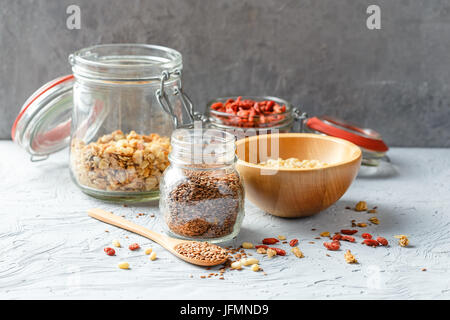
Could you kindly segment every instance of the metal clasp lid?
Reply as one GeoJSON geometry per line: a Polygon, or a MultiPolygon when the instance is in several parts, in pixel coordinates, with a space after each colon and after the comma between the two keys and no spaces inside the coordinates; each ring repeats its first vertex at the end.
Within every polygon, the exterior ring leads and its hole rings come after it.
{"type": "Polygon", "coordinates": [[[380,134],[373,130],[368,128],[362,128],[343,120],[334,117],[326,116],[314,117],[310,118],[306,121],[306,125],[308,128],[327,135],[337,137],[351,142],[365,149],[375,152],[379,152],[383,153],[388,151],[388,147],[382,139],[380,134]]]}
{"type": "Polygon", "coordinates": [[[26,101],[23,105],[11,129],[11,136],[14,142],[26,150],[31,156],[33,162],[44,160],[51,154],[64,148],[69,145],[72,117],[74,76],[71,74],[59,77],[47,83],[34,92],[26,101]]]}
{"type": "Polygon", "coordinates": [[[299,132],[304,132],[304,123],[308,116],[306,112],[302,112],[297,108],[293,108],[293,112],[294,118],[295,121],[299,122],[300,126],[299,132]]]}
{"type": "MultiPolygon", "coordinates": [[[[175,69],[174,71],[170,72],[166,70],[163,71],[160,78],[160,87],[155,94],[158,101],[163,110],[171,116],[174,122],[175,128],[179,128],[179,121],[175,113],[172,105],[169,100],[168,96],[165,89],[165,82],[169,80],[172,75],[177,76],[181,78],[182,73],[180,69],[175,69]]],[[[193,123],[195,119],[193,108],[193,104],[190,98],[183,92],[181,84],[179,86],[175,86],[174,91],[174,95],[179,95],[182,104],[187,113],[190,118],[191,122],[193,123]]]]}

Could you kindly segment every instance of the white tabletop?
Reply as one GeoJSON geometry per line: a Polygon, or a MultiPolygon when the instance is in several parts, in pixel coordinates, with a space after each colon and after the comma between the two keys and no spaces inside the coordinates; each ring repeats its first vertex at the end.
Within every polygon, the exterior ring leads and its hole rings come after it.
{"type": "Polygon", "coordinates": [[[297,237],[305,258],[299,259],[291,254],[268,259],[257,254],[267,275],[249,270],[226,272],[222,281],[216,277],[200,279],[212,271],[184,263],[149,240],[89,218],[86,213],[87,208],[98,207],[112,211],[156,231],[162,231],[157,205],[131,205],[127,207],[99,201],[83,194],[69,178],[67,149],[42,162],[30,163],[27,153],[9,141],[0,141],[0,298],[83,299],[87,298],[170,299],[359,299],[429,299],[450,298],[450,149],[409,149],[395,148],[389,151],[393,166],[383,166],[376,176],[359,176],[341,200],[327,210],[313,217],[293,220],[277,218],[263,212],[250,203],[246,203],[246,214],[241,232],[233,244],[238,245],[243,241],[258,242],[263,238],[283,235],[290,239],[297,237]],[[357,243],[342,242],[341,251],[330,252],[323,247],[323,240],[313,239],[322,231],[334,232],[350,226],[350,221],[365,222],[372,215],[345,209],[360,200],[366,200],[369,206],[378,206],[379,226],[371,225],[357,233],[357,243]],[[137,241],[143,248],[152,247],[158,254],[157,261],[150,261],[143,251],[130,251],[127,247],[118,249],[115,257],[107,256],[102,249],[115,239],[120,240],[124,246],[137,241]],[[360,235],[363,231],[386,237],[390,242],[390,246],[373,248],[362,245],[360,235]],[[406,234],[411,239],[409,248],[400,247],[393,235],[406,234]],[[360,264],[346,264],[343,257],[346,249],[351,249],[360,264]],[[119,261],[128,261],[131,266],[131,270],[122,270],[117,267],[119,261]],[[137,212],[147,214],[136,218],[137,212]]]}

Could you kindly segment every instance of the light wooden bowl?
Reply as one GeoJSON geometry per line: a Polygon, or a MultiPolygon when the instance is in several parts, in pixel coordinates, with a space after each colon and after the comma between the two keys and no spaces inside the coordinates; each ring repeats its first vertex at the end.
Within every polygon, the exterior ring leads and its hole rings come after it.
{"type": "Polygon", "coordinates": [[[327,208],[342,197],[356,176],[360,166],[362,154],[360,149],[352,143],[342,139],[315,134],[297,133],[285,133],[253,136],[242,139],[236,142],[238,159],[237,168],[244,181],[246,196],[249,200],[261,209],[275,216],[291,218],[308,216],[313,215],[327,208]],[[278,157],[284,159],[294,157],[302,160],[306,159],[310,160],[315,159],[330,164],[324,168],[308,169],[292,169],[282,168],[275,170],[270,170],[257,164],[271,158],[277,159],[278,157]],[[271,155],[271,149],[275,149],[278,142],[279,155],[271,155]],[[263,152],[266,147],[268,152],[263,152]]]}

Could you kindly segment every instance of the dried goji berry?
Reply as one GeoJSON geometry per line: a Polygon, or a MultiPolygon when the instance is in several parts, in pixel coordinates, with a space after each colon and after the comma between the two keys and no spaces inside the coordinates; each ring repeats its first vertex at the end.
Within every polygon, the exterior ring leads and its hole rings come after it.
{"type": "Polygon", "coordinates": [[[265,244],[274,244],[279,242],[279,240],[275,238],[266,238],[262,240],[262,243],[265,244]]]}
{"type": "Polygon", "coordinates": [[[348,235],[352,235],[358,232],[358,230],[348,230],[344,229],[340,231],[342,234],[348,235]]]}
{"type": "Polygon", "coordinates": [[[367,239],[372,239],[372,235],[368,233],[363,233],[361,236],[362,238],[367,239]]]}
{"type": "Polygon", "coordinates": [[[324,242],[323,245],[329,250],[334,251],[339,250],[340,246],[340,243],[337,241],[333,241],[331,242],[324,242]]]}
{"type": "Polygon", "coordinates": [[[223,107],[223,104],[221,102],[217,102],[211,105],[211,109],[218,110],[223,107]]]}
{"type": "Polygon", "coordinates": [[[338,233],[334,235],[332,239],[333,240],[341,240],[342,239],[342,235],[338,233]]]}
{"type": "Polygon", "coordinates": [[[388,244],[388,240],[383,237],[378,237],[377,236],[376,241],[379,243],[383,246],[387,246],[388,244]]]}
{"type": "Polygon", "coordinates": [[[266,245],[255,245],[255,247],[256,249],[263,248],[267,250],[269,247],[266,245]]]}
{"type": "Polygon", "coordinates": [[[275,248],[271,247],[270,249],[272,249],[276,251],[277,255],[284,256],[286,255],[286,251],[282,249],[278,248],[275,248]]]}
{"type": "Polygon", "coordinates": [[[376,240],[370,239],[366,239],[362,242],[365,244],[369,246],[373,246],[374,247],[379,246],[379,244],[376,240]]]}
{"type": "Polygon", "coordinates": [[[345,235],[341,237],[342,238],[340,239],[344,241],[355,242],[355,238],[351,236],[347,235],[345,235]]]}
{"type": "Polygon", "coordinates": [[[140,248],[139,244],[135,243],[134,243],[130,245],[129,244],[129,249],[133,251],[138,249],[140,248]]]}
{"type": "Polygon", "coordinates": [[[107,248],[104,248],[104,252],[108,255],[110,256],[114,256],[115,254],[115,250],[109,247],[105,247],[107,248]]]}
{"type": "Polygon", "coordinates": [[[290,246],[293,247],[298,244],[298,239],[292,239],[289,243],[290,246]]]}

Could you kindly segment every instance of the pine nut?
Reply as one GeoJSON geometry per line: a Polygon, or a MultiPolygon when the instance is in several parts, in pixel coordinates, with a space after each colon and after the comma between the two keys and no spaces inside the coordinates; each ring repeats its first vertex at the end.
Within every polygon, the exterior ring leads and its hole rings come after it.
{"type": "Polygon", "coordinates": [[[251,270],[255,272],[259,271],[260,269],[260,268],[258,264],[254,264],[251,266],[251,270]]]}
{"type": "Polygon", "coordinates": [[[250,249],[254,248],[254,245],[252,243],[248,242],[243,242],[242,245],[243,248],[246,249],[250,249]]]}
{"type": "Polygon", "coordinates": [[[121,245],[119,241],[117,240],[113,240],[112,243],[113,246],[117,247],[121,247],[121,245]]]}
{"type": "Polygon", "coordinates": [[[119,263],[118,266],[120,269],[129,269],[129,263],[125,262],[121,262],[123,263],[119,263]]]}
{"type": "Polygon", "coordinates": [[[237,270],[242,269],[242,266],[240,261],[236,261],[232,263],[231,266],[232,269],[236,269],[237,270]]]}
{"type": "Polygon", "coordinates": [[[157,256],[156,252],[152,252],[150,255],[150,260],[154,261],[155,259],[156,261],[157,256]]]}
{"type": "Polygon", "coordinates": [[[152,248],[149,248],[145,250],[145,254],[148,255],[152,253],[152,248]]]}
{"type": "Polygon", "coordinates": [[[244,266],[249,266],[254,264],[258,264],[259,262],[259,260],[255,258],[250,258],[246,259],[242,259],[241,262],[244,266]]]}

